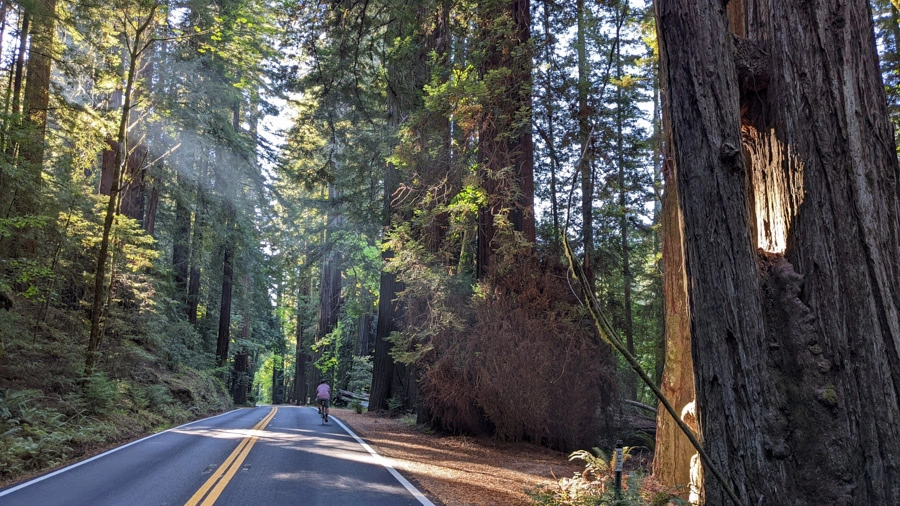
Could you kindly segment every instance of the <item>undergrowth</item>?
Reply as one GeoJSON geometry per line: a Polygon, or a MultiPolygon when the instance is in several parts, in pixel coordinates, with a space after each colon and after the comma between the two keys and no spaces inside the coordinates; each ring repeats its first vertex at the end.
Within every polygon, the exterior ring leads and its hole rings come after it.
{"type": "MultiPolygon", "coordinates": [[[[593,451],[579,450],[570,454],[569,460],[582,460],[586,464],[583,472],[574,474],[571,478],[559,479],[555,487],[542,486],[526,492],[533,504],[552,506],[614,506],[648,505],[652,506],[675,505],[688,505],[671,490],[659,490],[650,478],[646,477],[644,471],[640,469],[623,472],[620,490],[615,489],[615,471],[616,467],[615,456],[610,457],[596,446],[593,451]]],[[[623,464],[630,457],[630,448],[625,447],[623,464]]]]}
{"type": "Polygon", "coordinates": [[[18,297],[13,311],[0,311],[0,335],[3,352],[0,356],[0,483],[8,483],[86,456],[113,445],[230,408],[231,403],[222,383],[211,371],[201,371],[172,358],[164,332],[150,338],[143,332],[148,326],[136,319],[119,323],[120,334],[107,337],[101,344],[102,357],[96,374],[85,378],[82,374],[87,330],[76,313],[49,308],[40,324],[31,323],[40,306],[18,297]]]}

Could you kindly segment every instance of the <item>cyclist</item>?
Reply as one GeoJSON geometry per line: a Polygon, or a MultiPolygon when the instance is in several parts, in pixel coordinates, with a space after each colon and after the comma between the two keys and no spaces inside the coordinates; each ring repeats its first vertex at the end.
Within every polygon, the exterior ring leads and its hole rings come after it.
{"type": "Polygon", "coordinates": [[[317,404],[319,405],[319,409],[320,415],[324,411],[325,420],[327,423],[330,404],[331,394],[331,389],[326,380],[323,378],[317,388],[316,395],[317,404]]]}

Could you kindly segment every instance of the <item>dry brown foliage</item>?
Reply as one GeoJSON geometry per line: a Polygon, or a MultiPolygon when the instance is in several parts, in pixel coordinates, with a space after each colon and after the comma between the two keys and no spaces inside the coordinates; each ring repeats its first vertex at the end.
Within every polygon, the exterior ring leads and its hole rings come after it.
{"type": "MultiPolygon", "coordinates": [[[[580,307],[569,285],[565,268],[558,263],[525,259],[517,262],[515,269],[506,268],[502,276],[494,275],[480,283],[480,293],[467,298],[444,299],[441,307],[454,313],[458,321],[456,325],[446,326],[431,336],[432,349],[425,358],[420,381],[420,397],[434,427],[454,433],[491,434],[504,441],[529,441],[565,451],[597,445],[598,435],[610,427],[609,412],[616,394],[615,366],[609,348],[595,338],[586,313],[580,307]]],[[[413,307],[418,321],[429,321],[420,316],[436,306],[430,303],[413,307]]]]}

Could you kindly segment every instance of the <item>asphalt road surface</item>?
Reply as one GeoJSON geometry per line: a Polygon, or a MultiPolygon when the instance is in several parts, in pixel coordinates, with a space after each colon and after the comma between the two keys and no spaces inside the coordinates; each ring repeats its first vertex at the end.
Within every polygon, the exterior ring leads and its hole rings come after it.
{"type": "Polygon", "coordinates": [[[76,506],[81,505],[288,505],[429,505],[433,504],[334,417],[324,426],[314,407],[268,406],[237,410],[156,434],[30,481],[0,490],[0,505],[76,506]]]}

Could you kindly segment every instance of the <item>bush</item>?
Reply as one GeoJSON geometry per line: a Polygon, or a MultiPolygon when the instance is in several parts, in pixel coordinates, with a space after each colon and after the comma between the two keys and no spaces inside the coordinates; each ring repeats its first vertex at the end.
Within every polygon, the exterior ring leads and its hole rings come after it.
{"type": "Polygon", "coordinates": [[[105,414],[118,404],[119,398],[119,390],[117,382],[107,378],[105,374],[101,372],[82,379],[81,397],[85,408],[89,413],[97,415],[105,414]]]}
{"type": "Polygon", "coordinates": [[[362,357],[354,356],[349,378],[348,389],[355,393],[366,393],[370,392],[373,367],[370,357],[362,357]]]}
{"type": "MultiPolygon", "coordinates": [[[[586,469],[581,473],[575,473],[572,478],[564,478],[559,480],[555,489],[541,488],[527,492],[534,504],[575,506],[614,505],[619,506],[640,505],[647,504],[641,494],[642,473],[638,472],[623,474],[622,488],[618,493],[615,489],[615,457],[610,458],[601,449],[594,447],[592,452],[581,450],[573,452],[568,460],[584,460],[586,469]]],[[[624,452],[626,461],[629,453],[627,447],[624,452]]]]}
{"type": "Polygon", "coordinates": [[[562,265],[550,261],[530,263],[519,261],[517,270],[479,282],[475,291],[465,291],[452,280],[443,280],[437,275],[407,280],[407,293],[419,294],[407,301],[408,330],[392,339],[401,351],[394,356],[401,360],[412,358],[421,372],[419,396],[436,428],[456,433],[490,433],[506,441],[529,441],[565,451],[592,445],[612,426],[611,413],[617,390],[616,367],[609,347],[599,342],[584,310],[578,305],[566,281],[566,271],[562,265]]]}

